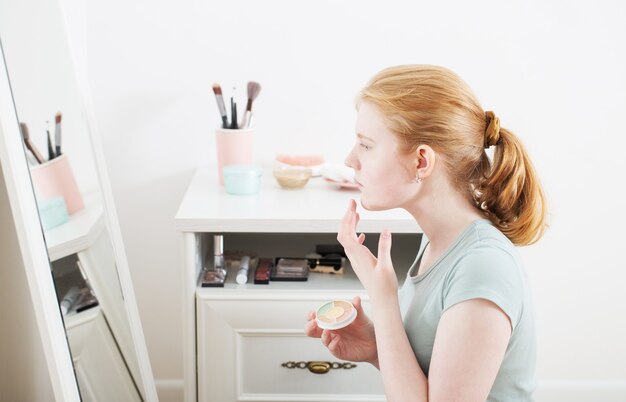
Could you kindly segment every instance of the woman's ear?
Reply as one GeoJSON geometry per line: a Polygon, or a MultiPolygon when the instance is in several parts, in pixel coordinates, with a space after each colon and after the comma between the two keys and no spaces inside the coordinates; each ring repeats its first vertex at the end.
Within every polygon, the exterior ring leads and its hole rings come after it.
{"type": "Polygon", "coordinates": [[[432,173],[435,165],[436,155],[435,151],[431,147],[427,145],[419,145],[415,152],[416,158],[415,169],[416,167],[416,174],[422,179],[429,177],[432,173]]]}

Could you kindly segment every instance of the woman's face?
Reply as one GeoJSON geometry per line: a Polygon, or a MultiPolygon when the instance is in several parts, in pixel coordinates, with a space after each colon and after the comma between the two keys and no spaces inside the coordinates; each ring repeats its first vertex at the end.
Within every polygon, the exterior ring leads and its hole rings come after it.
{"type": "Polygon", "coordinates": [[[361,192],[361,205],[368,210],[384,210],[405,206],[416,194],[417,186],[414,181],[416,168],[416,159],[400,151],[397,137],[387,128],[381,114],[376,106],[368,102],[362,102],[359,107],[356,125],[356,143],[346,159],[345,164],[355,170],[355,177],[361,192]]]}

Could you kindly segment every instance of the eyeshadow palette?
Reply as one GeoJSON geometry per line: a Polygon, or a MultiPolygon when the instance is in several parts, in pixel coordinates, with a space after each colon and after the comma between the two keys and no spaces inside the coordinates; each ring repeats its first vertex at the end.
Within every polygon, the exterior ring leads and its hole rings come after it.
{"type": "Polygon", "coordinates": [[[307,259],[283,258],[277,258],[275,266],[271,269],[270,280],[275,281],[307,281],[309,271],[307,259]]]}
{"type": "Polygon", "coordinates": [[[335,300],[325,303],[316,310],[316,321],[319,328],[323,329],[334,330],[344,328],[355,320],[357,313],[353,305],[349,302],[341,300],[335,300]]]}

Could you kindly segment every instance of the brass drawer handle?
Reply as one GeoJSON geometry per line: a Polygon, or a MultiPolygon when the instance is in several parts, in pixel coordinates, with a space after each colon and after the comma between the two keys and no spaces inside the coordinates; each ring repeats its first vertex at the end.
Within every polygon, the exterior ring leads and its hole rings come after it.
{"type": "Polygon", "coordinates": [[[324,362],[310,361],[312,362],[308,362],[307,367],[308,368],[310,372],[317,374],[324,374],[328,372],[331,368],[331,364],[328,362],[324,362]]]}
{"type": "Polygon", "coordinates": [[[298,362],[292,361],[282,363],[282,367],[290,369],[298,368],[301,369],[307,369],[311,372],[317,374],[324,374],[328,373],[332,369],[351,369],[357,367],[356,363],[348,362],[338,362],[316,361],[307,361],[309,362],[302,361],[298,362]]]}

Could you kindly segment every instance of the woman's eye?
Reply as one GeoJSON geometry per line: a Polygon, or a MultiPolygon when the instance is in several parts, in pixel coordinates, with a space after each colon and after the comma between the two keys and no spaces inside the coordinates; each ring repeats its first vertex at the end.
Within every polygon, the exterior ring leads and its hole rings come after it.
{"type": "Polygon", "coordinates": [[[363,143],[359,143],[360,146],[366,151],[372,150],[371,149],[371,147],[363,143]]]}

